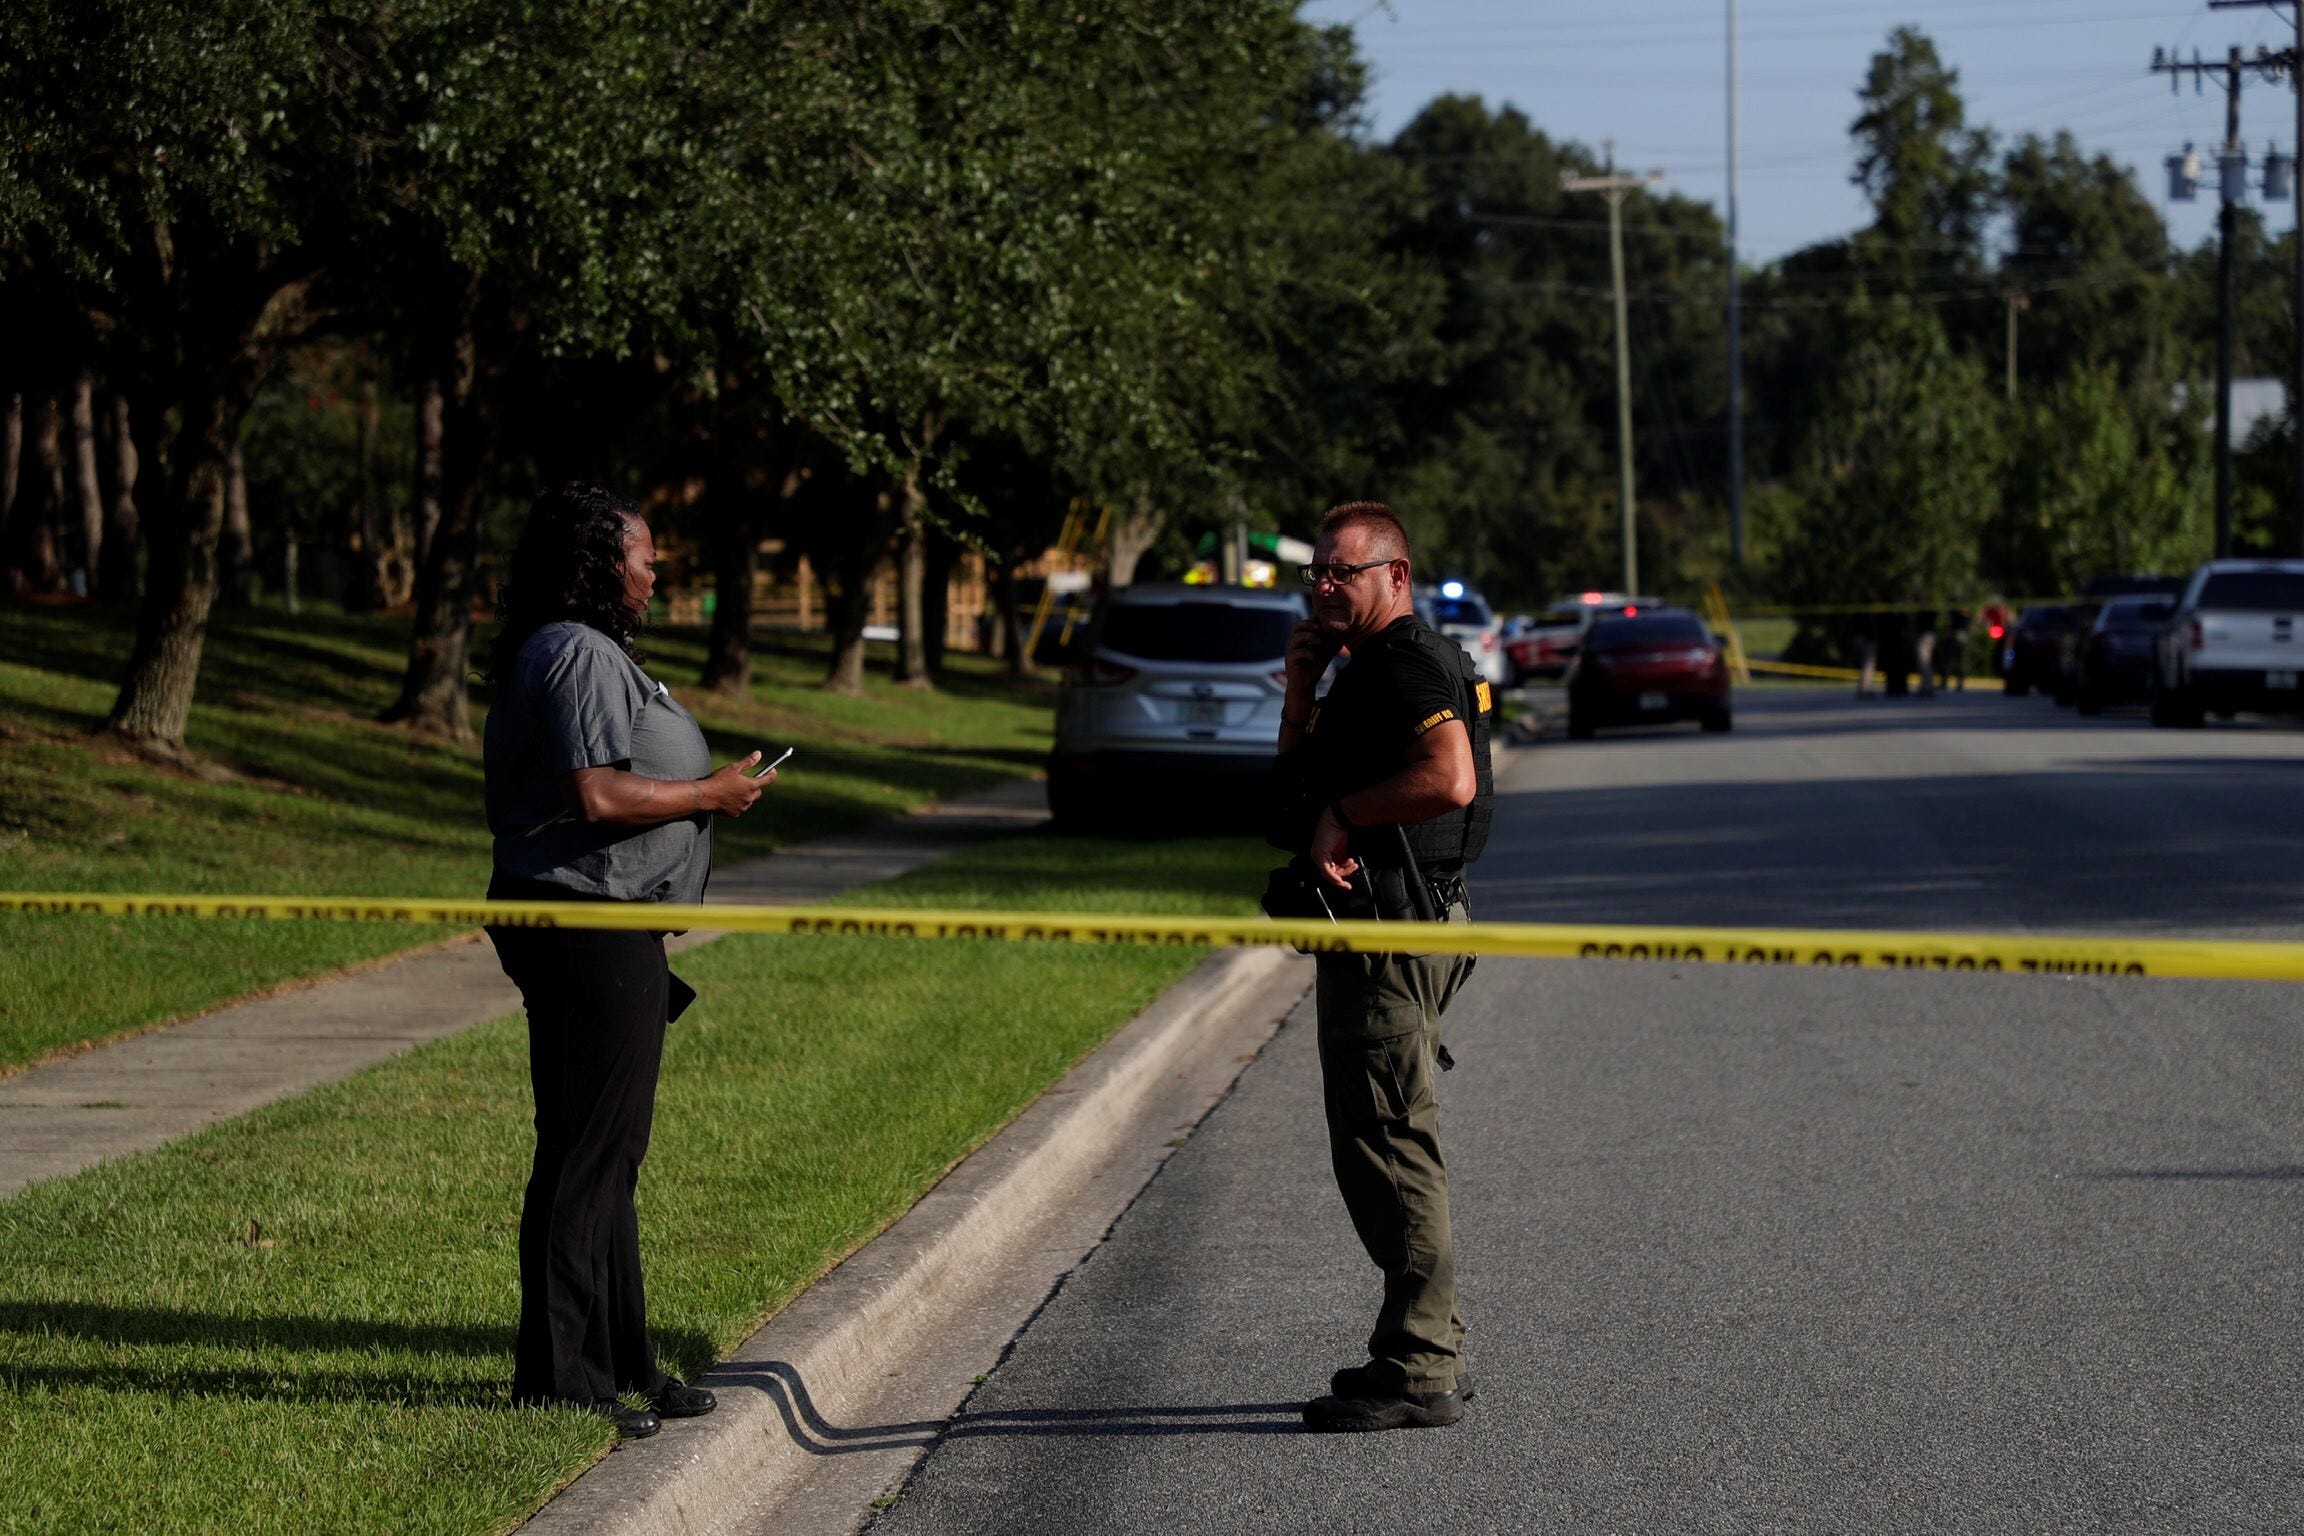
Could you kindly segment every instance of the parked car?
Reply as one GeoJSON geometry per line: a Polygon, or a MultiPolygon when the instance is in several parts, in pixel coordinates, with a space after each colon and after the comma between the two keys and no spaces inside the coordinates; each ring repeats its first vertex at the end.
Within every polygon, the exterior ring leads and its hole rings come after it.
{"type": "Polygon", "coordinates": [[[2299,679],[2304,672],[2304,638],[2298,635],[2299,618],[2304,616],[2304,560],[2212,560],[2197,568],[2157,642],[2151,718],[2159,726],[2198,727],[2208,712],[2294,712],[2304,705],[2299,679]]]}
{"type": "Polygon", "coordinates": [[[2189,580],[2188,576],[2145,573],[2104,573],[2092,577],[2083,589],[2082,596],[2101,600],[2117,596],[2155,596],[2173,599],[2181,595],[2189,580]]]}
{"type": "Polygon", "coordinates": [[[1459,644],[1473,659],[1483,678],[1500,687],[1510,682],[1509,664],[1505,656],[1501,621],[1479,593],[1460,581],[1448,581],[1423,591],[1416,602],[1420,614],[1433,628],[1459,644]]]}
{"type": "Polygon", "coordinates": [[[2073,609],[2067,605],[2040,605],[2025,609],[2006,638],[2000,661],[2005,692],[2019,697],[2037,688],[2050,691],[2061,668],[2061,649],[2065,635],[2074,627],[2073,609]]]}
{"type": "MultiPolygon", "coordinates": [[[[1142,584],[1113,589],[1098,604],[1060,688],[1048,775],[1049,807],[1060,830],[1102,825],[1121,807],[1173,806],[1194,783],[1239,805],[1258,799],[1273,759],[1285,689],[1285,647],[1294,625],[1311,614],[1307,598],[1299,591],[1185,584],[1142,584]]],[[[1202,794],[1197,803],[1224,803],[1202,794]]]]}
{"type": "Polygon", "coordinates": [[[1592,591],[1561,599],[1532,622],[1507,636],[1504,643],[1509,684],[1519,687],[1532,678],[1558,678],[1564,676],[1588,627],[1598,617],[1667,606],[1656,600],[1615,593],[1592,591]]]}
{"type": "Polygon", "coordinates": [[[2154,655],[2159,633],[2167,625],[2175,606],[2170,597],[2128,596],[2109,599],[2077,646],[2074,685],[2075,702],[2081,716],[2097,716],[2109,704],[2142,702],[2151,696],[2154,655]]]}
{"type": "Polygon", "coordinates": [[[2098,600],[2085,600],[2069,606],[2069,623],[2058,638],[2050,675],[2042,685],[2059,707],[2073,707],[2076,702],[2081,650],[2105,604],[2098,600]]]}
{"type": "Polygon", "coordinates": [[[1732,728],[1732,690],[1722,649],[1700,619],[1685,611],[1663,610],[1598,617],[1590,625],[1566,678],[1569,737],[1588,740],[1600,726],[1698,720],[1706,732],[1726,732],[1732,728]]]}

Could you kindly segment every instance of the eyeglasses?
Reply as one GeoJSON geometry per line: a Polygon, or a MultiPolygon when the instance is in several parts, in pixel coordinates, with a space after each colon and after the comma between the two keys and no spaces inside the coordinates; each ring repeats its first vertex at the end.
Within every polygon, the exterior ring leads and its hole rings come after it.
{"type": "Polygon", "coordinates": [[[1391,564],[1399,557],[1394,557],[1351,564],[1334,563],[1324,564],[1306,564],[1298,567],[1298,573],[1303,584],[1316,587],[1324,581],[1339,586],[1347,584],[1361,571],[1391,564]]]}

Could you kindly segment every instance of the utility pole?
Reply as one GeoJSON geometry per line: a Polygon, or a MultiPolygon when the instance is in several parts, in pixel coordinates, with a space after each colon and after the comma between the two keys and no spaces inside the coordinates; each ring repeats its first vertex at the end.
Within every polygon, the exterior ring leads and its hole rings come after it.
{"type": "Polygon", "coordinates": [[[1613,281],[1619,441],[1619,482],[1624,591],[1628,597],[1639,593],[1634,498],[1634,482],[1626,287],[1623,256],[1621,211],[1624,198],[1633,190],[1663,181],[1661,170],[1642,177],[1616,174],[1612,139],[1603,141],[1607,157],[1605,174],[1595,177],[1562,176],[1564,192],[1601,192],[1607,200],[1610,218],[1610,250],[1613,281]]]}
{"type": "MultiPolygon", "coordinates": [[[[2223,87],[2227,95],[2226,134],[2217,156],[2219,175],[2219,258],[2216,360],[2214,491],[2214,554],[2221,559],[2231,552],[2232,520],[2231,410],[2237,209],[2247,191],[2247,159],[2239,136],[2240,98],[2248,62],[2236,45],[2222,64],[2174,59],[2156,49],[2151,71],[2171,75],[2172,88],[2183,74],[2192,75],[2197,89],[2212,79],[2223,87]]],[[[2190,174],[2189,145],[2187,156],[2171,162],[2172,192],[2176,191],[2181,174],[2190,174]]]]}
{"type": "MultiPolygon", "coordinates": [[[[2291,432],[2291,553],[2304,557],[2304,196],[2300,196],[2293,243],[2292,352],[2288,396],[2291,432]]],[[[2298,39],[2289,50],[2270,54],[2259,51],[2259,61],[2272,67],[2266,73],[2285,72],[2294,90],[2296,146],[2292,154],[2304,154],[2304,37],[2304,8],[2294,0],[2210,0],[2210,10],[2287,7],[2298,39]]],[[[2266,197],[2276,196],[2269,166],[2266,197]]]]}
{"type": "Polygon", "coordinates": [[[1744,459],[1742,400],[1740,282],[1738,236],[1739,126],[1738,110],[1736,0],[1726,0],[1727,60],[1727,180],[1726,184],[1727,292],[1726,324],[1728,351],[1729,500],[1732,567],[1741,570],[1745,557],[1744,459]]]}

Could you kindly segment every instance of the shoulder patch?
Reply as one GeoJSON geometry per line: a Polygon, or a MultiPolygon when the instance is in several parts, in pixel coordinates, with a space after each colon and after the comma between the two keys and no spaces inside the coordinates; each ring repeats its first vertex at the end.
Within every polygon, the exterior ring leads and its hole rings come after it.
{"type": "Polygon", "coordinates": [[[1441,724],[1459,718],[1453,709],[1443,709],[1423,720],[1415,727],[1414,734],[1419,737],[1441,724]]]}
{"type": "Polygon", "coordinates": [[[1476,686],[1475,691],[1478,711],[1482,714],[1492,713],[1494,708],[1493,697],[1490,683],[1482,679],[1476,686]]]}

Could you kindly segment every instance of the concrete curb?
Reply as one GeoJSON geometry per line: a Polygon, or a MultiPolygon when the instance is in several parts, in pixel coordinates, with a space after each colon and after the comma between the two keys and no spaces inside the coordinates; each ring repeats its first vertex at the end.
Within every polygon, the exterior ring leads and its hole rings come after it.
{"type": "Polygon", "coordinates": [[[822,1452],[808,1442],[828,1424],[869,1406],[885,1378],[932,1338],[939,1311],[1086,1180],[1128,1133],[1131,1114],[1203,1049],[1230,1049],[1214,1022],[1251,999],[1298,960],[1283,950],[1248,950],[1216,954],[1168,991],[951,1173],[894,1225],[796,1298],[704,1379],[719,1396],[719,1409],[707,1418],[669,1424],[659,1438],[615,1453],[587,1471],[521,1528],[529,1536],[694,1536],[725,1531],[800,1481],[822,1452]]]}

